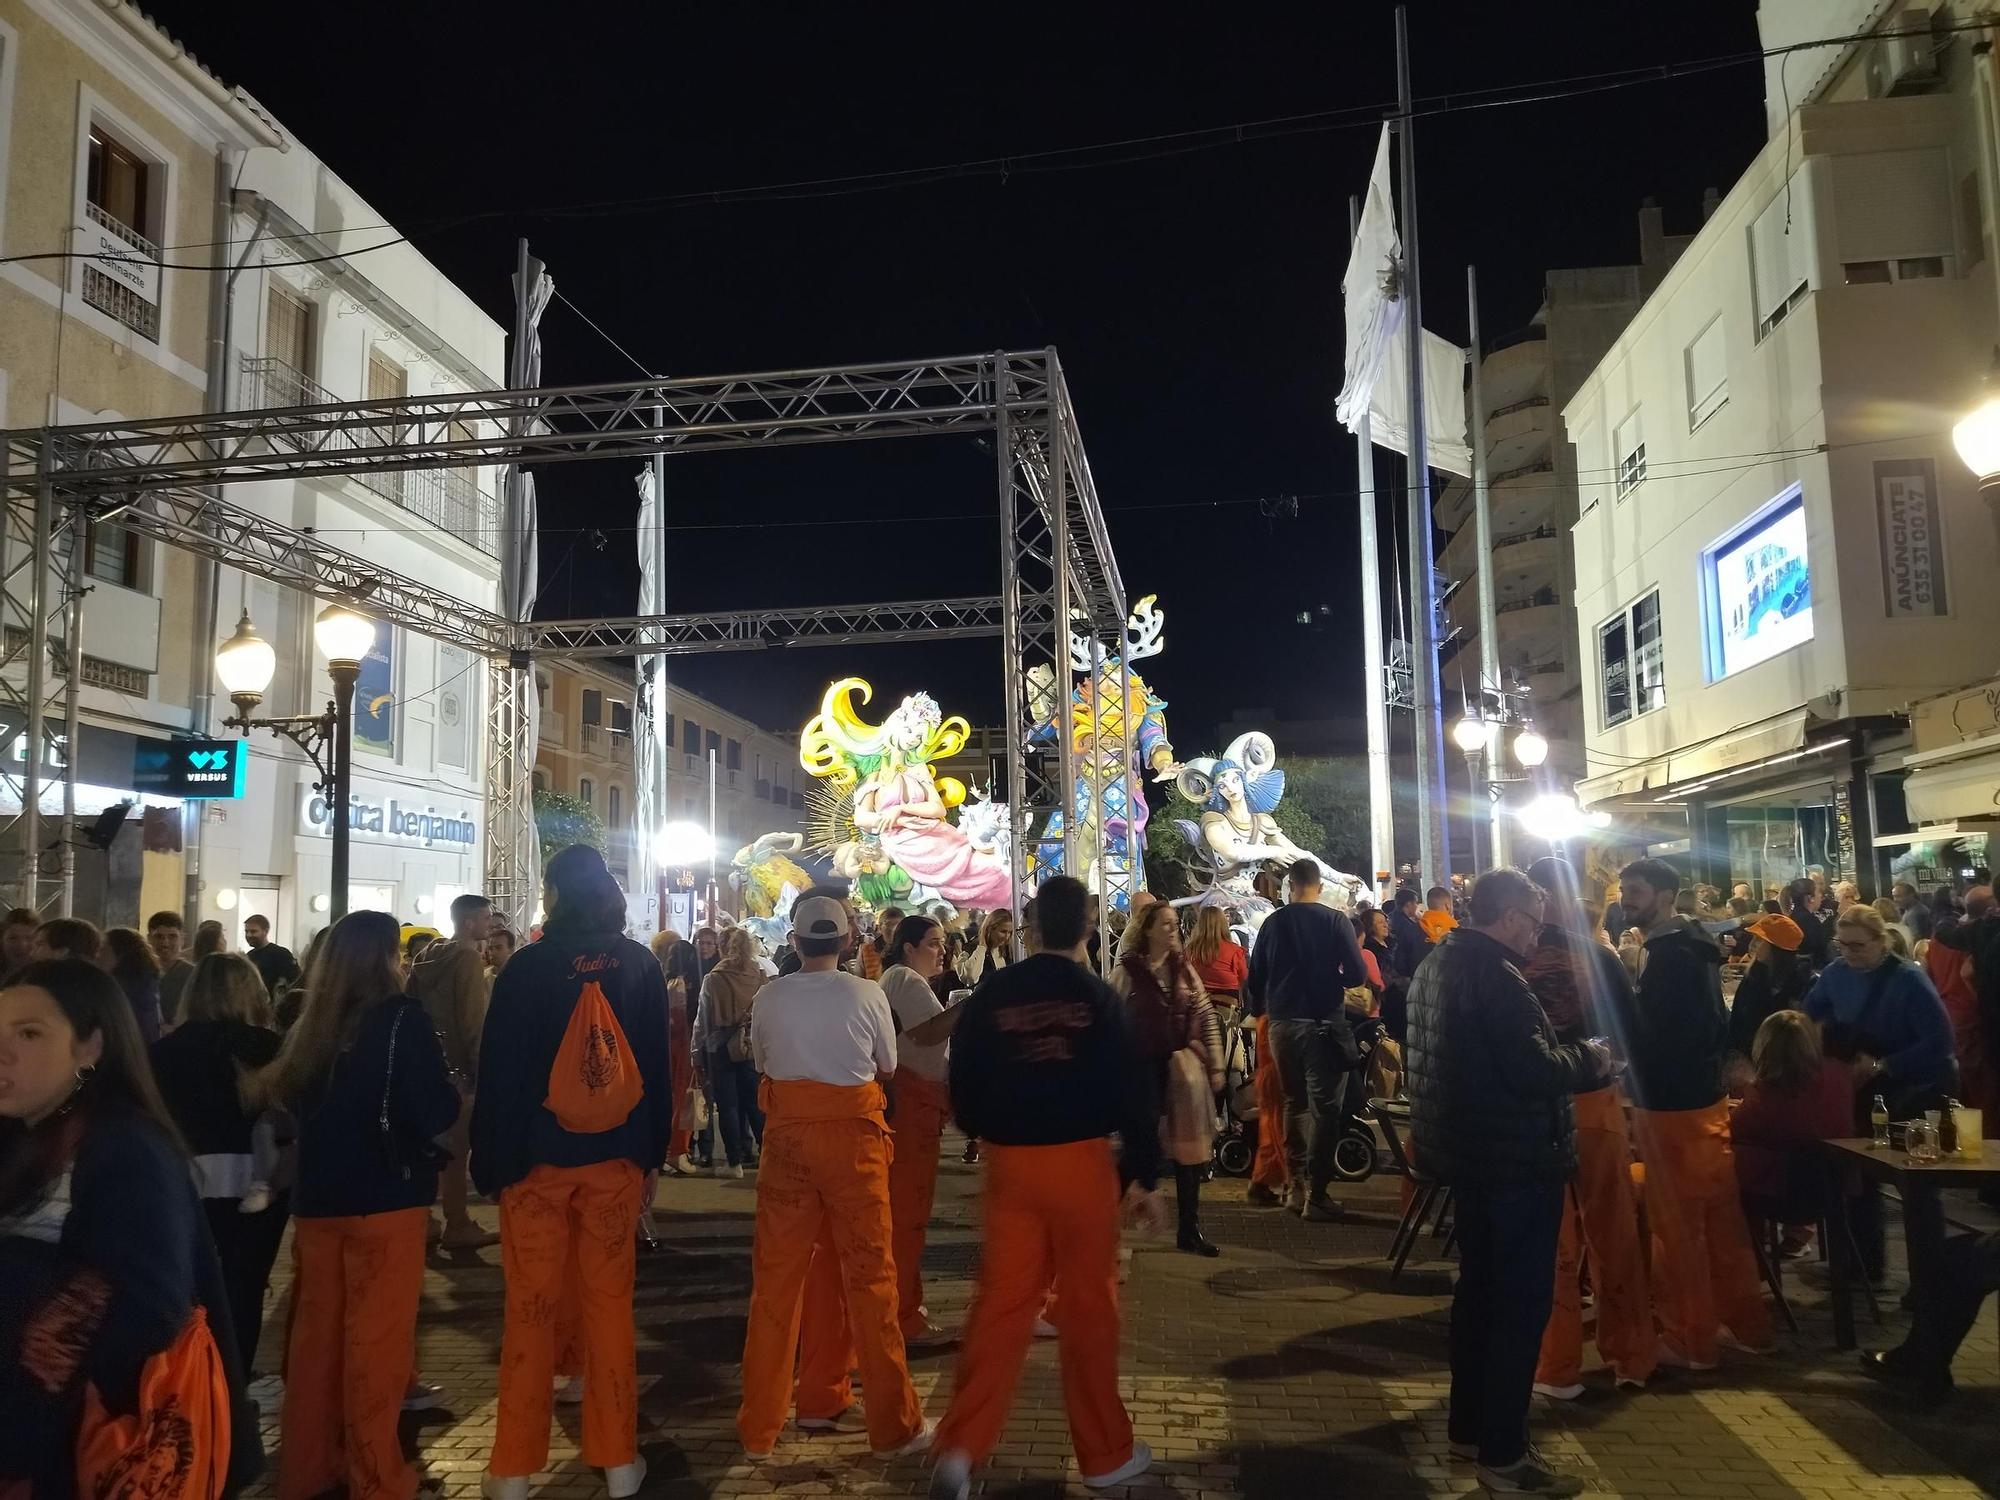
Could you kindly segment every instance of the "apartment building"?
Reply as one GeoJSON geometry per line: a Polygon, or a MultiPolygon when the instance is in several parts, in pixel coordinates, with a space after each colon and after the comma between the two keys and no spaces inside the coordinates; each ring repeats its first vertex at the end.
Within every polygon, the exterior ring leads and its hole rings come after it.
{"type": "MultiPolygon", "coordinates": [[[[1909,706],[1991,668],[2000,597],[1988,585],[2000,560],[1993,517],[1952,446],[1951,427],[1976,401],[1996,343],[2000,231],[1991,70],[1976,37],[1939,31],[1913,50],[1902,36],[1797,55],[1787,84],[1795,109],[1773,112],[1771,139],[1563,410],[1582,500],[1571,535],[1588,772],[1577,785],[1584,804],[1613,812],[1632,841],[1682,851],[1699,878],[1778,882],[1813,866],[1877,889],[1894,851],[1911,843],[1909,706]]],[[[1840,32],[1836,6],[1765,4],[1766,44],[1840,32]]],[[[1906,30],[1906,13],[1854,18],[1906,30]]]]}
{"type": "MultiPolygon", "coordinates": [[[[70,256],[0,265],[0,407],[9,428],[487,388],[504,384],[504,332],[408,244],[380,250],[382,216],[247,94],[218,81],[132,5],[86,0],[0,0],[0,252],[70,256]]],[[[74,909],[98,921],[131,923],[152,909],[183,906],[190,845],[200,842],[199,888],[190,915],[234,922],[253,911],[272,917],[281,942],[301,943],[329,909],[331,811],[312,768],[285,741],[257,732],[241,799],[190,804],[133,790],[135,752],[145,741],[220,730],[195,718],[216,647],[245,611],[278,652],[279,671],[260,713],[317,711],[331,691],[310,635],[321,601],[195,565],[190,557],[103,521],[86,538],[80,743],[48,724],[39,738],[46,773],[74,764],[81,817],[129,801],[135,812],[102,857],[80,852],[74,909]]],[[[482,666],[463,652],[383,626],[362,673],[356,738],[350,903],[425,919],[480,882],[484,754],[482,666]]],[[[497,600],[497,522],[491,475],[470,471],[233,485],[225,499],[482,605],[497,600]]],[[[3,671],[24,673],[24,654],[11,647],[3,671]]],[[[18,765],[30,737],[8,725],[18,765]]]]}

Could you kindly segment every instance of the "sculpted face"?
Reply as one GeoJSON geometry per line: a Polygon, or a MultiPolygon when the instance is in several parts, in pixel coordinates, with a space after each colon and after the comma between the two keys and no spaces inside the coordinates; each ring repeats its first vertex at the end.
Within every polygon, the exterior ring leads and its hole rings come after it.
{"type": "Polygon", "coordinates": [[[1224,772],[1216,779],[1215,786],[1217,794],[1232,807],[1241,806],[1245,799],[1243,779],[1240,771],[1233,769],[1224,772]]]}

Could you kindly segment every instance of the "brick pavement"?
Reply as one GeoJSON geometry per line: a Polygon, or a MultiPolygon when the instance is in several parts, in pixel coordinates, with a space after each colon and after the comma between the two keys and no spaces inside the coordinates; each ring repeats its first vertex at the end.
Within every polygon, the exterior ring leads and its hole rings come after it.
{"type": "MultiPolygon", "coordinates": [[[[1176,1253],[1169,1239],[1138,1242],[1127,1292],[1123,1382],[1137,1430],[1161,1458],[1152,1476],[1115,1494],[1185,1500],[1341,1495],[1400,1500],[1479,1494],[1469,1467],[1448,1460],[1444,1427],[1447,1264],[1420,1257],[1393,1288],[1382,1256],[1394,1221],[1396,1180],[1381,1177],[1353,1192],[1348,1222],[1318,1226],[1244,1203],[1242,1181],[1217,1181],[1204,1192],[1204,1224],[1225,1253],[1211,1262],[1176,1253]]],[[[1735,1358],[1714,1375],[1662,1375],[1645,1394],[1615,1396],[1601,1370],[1583,1401],[1560,1408],[1537,1402],[1537,1437],[1551,1453],[1590,1477],[1594,1495],[1729,1500],[1825,1500],[1854,1495],[1975,1495],[2000,1488],[2000,1348],[1990,1307],[1960,1356],[1956,1403],[1928,1411],[1880,1391],[1834,1350],[1823,1288],[1811,1269],[1786,1279],[1805,1330],[1772,1359],[1735,1358]]],[[[638,1298],[641,1442],[651,1467],[646,1500],[733,1496],[898,1496],[924,1493],[922,1464],[873,1462],[862,1437],[785,1435],[770,1465],[744,1465],[733,1431],[755,1176],[742,1181],[672,1180],[662,1186],[664,1254],[641,1259],[638,1298]]],[[[446,1479],[450,1500],[474,1498],[492,1433],[502,1287],[496,1250],[431,1263],[419,1329],[421,1368],[448,1391],[449,1408],[408,1429],[416,1452],[446,1479]]],[[[976,1495],[1031,1500],[1086,1495],[1070,1459],[1051,1342],[1034,1350],[1007,1437],[976,1495]]],[[[949,1327],[962,1321],[977,1255],[977,1172],[947,1154],[926,1267],[932,1316],[949,1327]]],[[[541,1496],[602,1496],[601,1477],[576,1462],[576,1410],[561,1408],[541,1496]]],[[[929,1412],[941,1412],[949,1386],[950,1353],[914,1356],[911,1367],[929,1412]]],[[[1889,1296],[1884,1334],[1857,1313],[1864,1343],[1894,1342],[1904,1324],[1889,1296]]],[[[276,1366],[276,1331],[267,1337],[262,1367],[276,1366]]]]}

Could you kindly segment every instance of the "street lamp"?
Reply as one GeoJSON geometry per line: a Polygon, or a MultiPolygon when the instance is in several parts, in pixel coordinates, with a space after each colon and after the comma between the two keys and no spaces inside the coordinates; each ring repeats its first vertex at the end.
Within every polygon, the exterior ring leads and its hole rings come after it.
{"type": "Polygon", "coordinates": [[[1952,442],[1961,459],[1980,481],[1982,492],[1992,498],[1990,491],[2000,477],[2000,348],[1996,348],[1994,365],[1987,376],[1979,403],[1952,428],[1952,442]]]}
{"type": "Polygon", "coordinates": [[[1453,740],[1466,756],[1471,807],[1468,814],[1468,822],[1472,873],[1477,874],[1480,868],[1478,845],[1480,758],[1488,743],[1489,728],[1480,712],[1468,703],[1462,718],[1453,725],[1453,740]]]}
{"type": "Polygon", "coordinates": [[[1519,764],[1529,770],[1537,769],[1546,761],[1549,749],[1546,739],[1529,725],[1524,725],[1513,741],[1513,754],[1519,764]]]}
{"type": "Polygon", "coordinates": [[[349,880],[349,824],[354,694],[360,666],[375,638],[375,622],[349,607],[337,603],[324,608],[315,619],[314,640],[327,661],[335,696],[322,714],[258,718],[254,715],[276,673],[276,650],[258,634],[246,608],[234,634],[215,653],[215,670],[238,713],[223,722],[247,735],[252,729],[266,729],[295,743],[321,775],[314,788],[328,803],[332,857],[330,919],[336,921],[347,912],[349,880]]]}

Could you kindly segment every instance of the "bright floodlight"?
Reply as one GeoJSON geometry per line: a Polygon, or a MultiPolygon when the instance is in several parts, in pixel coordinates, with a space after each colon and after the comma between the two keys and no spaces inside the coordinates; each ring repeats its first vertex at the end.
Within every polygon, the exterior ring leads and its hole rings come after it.
{"type": "Polygon", "coordinates": [[[1525,768],[1532,769],[1539,767],[1546,761],[1549,747],[1545,738],[1530,726],[1522,729],[1513,742],[1513,751],[1516,761],[1525,768]]]}
{"type": "Polygon", "coordinates": [[[1464,716],[1454,724],[1452,732],[1454,740],[1462,751],[1471,754],[1483,748],[1487,743],[1488,729],[1484,720],[1476,711],[1468,707],[1464,716]]]}
{"type": "Polygon", "coordinates": [[[1955,425],[1951,433],[1954,446],[1962,460],[1982,483],[2000,476],[2000,349],[1996,349],[1994,368],[1990,371],[1978,402],[1972,411],[1955,425]]]}
{"type": "Polygon", "coordinates": [[[668,867],[683,868],[705,863],[712,857],[713,844],[708,830],[699,824],[687,820],[666,824],[655,838],[655,856],[660,864],[668,867]]]}
{"type": "Polygon", "coordinates": [[[1552,843],[1565,842],[1582,834],[1591,824],[1571,795],[1552,793],[1537,798],[1520,809],[1516,816],[1524,829],[1536,838],[1552,843]]]}
{"type": "Polygon", "coordinates": [[[333,604],[322,610],[316,618],[314,629],[316,644],[331,666],[357,667],[375,643],[376,627],[372,620],[341,604],[333,604]]]}
{"type": "Polygon", "coordinates": [[[234,634],[215,653],[215,670],[226,692],[234,699],[255,702],[267,691],[275,674],[276,661],[274,648],[259,635],[246,609],[234,634]]]}

